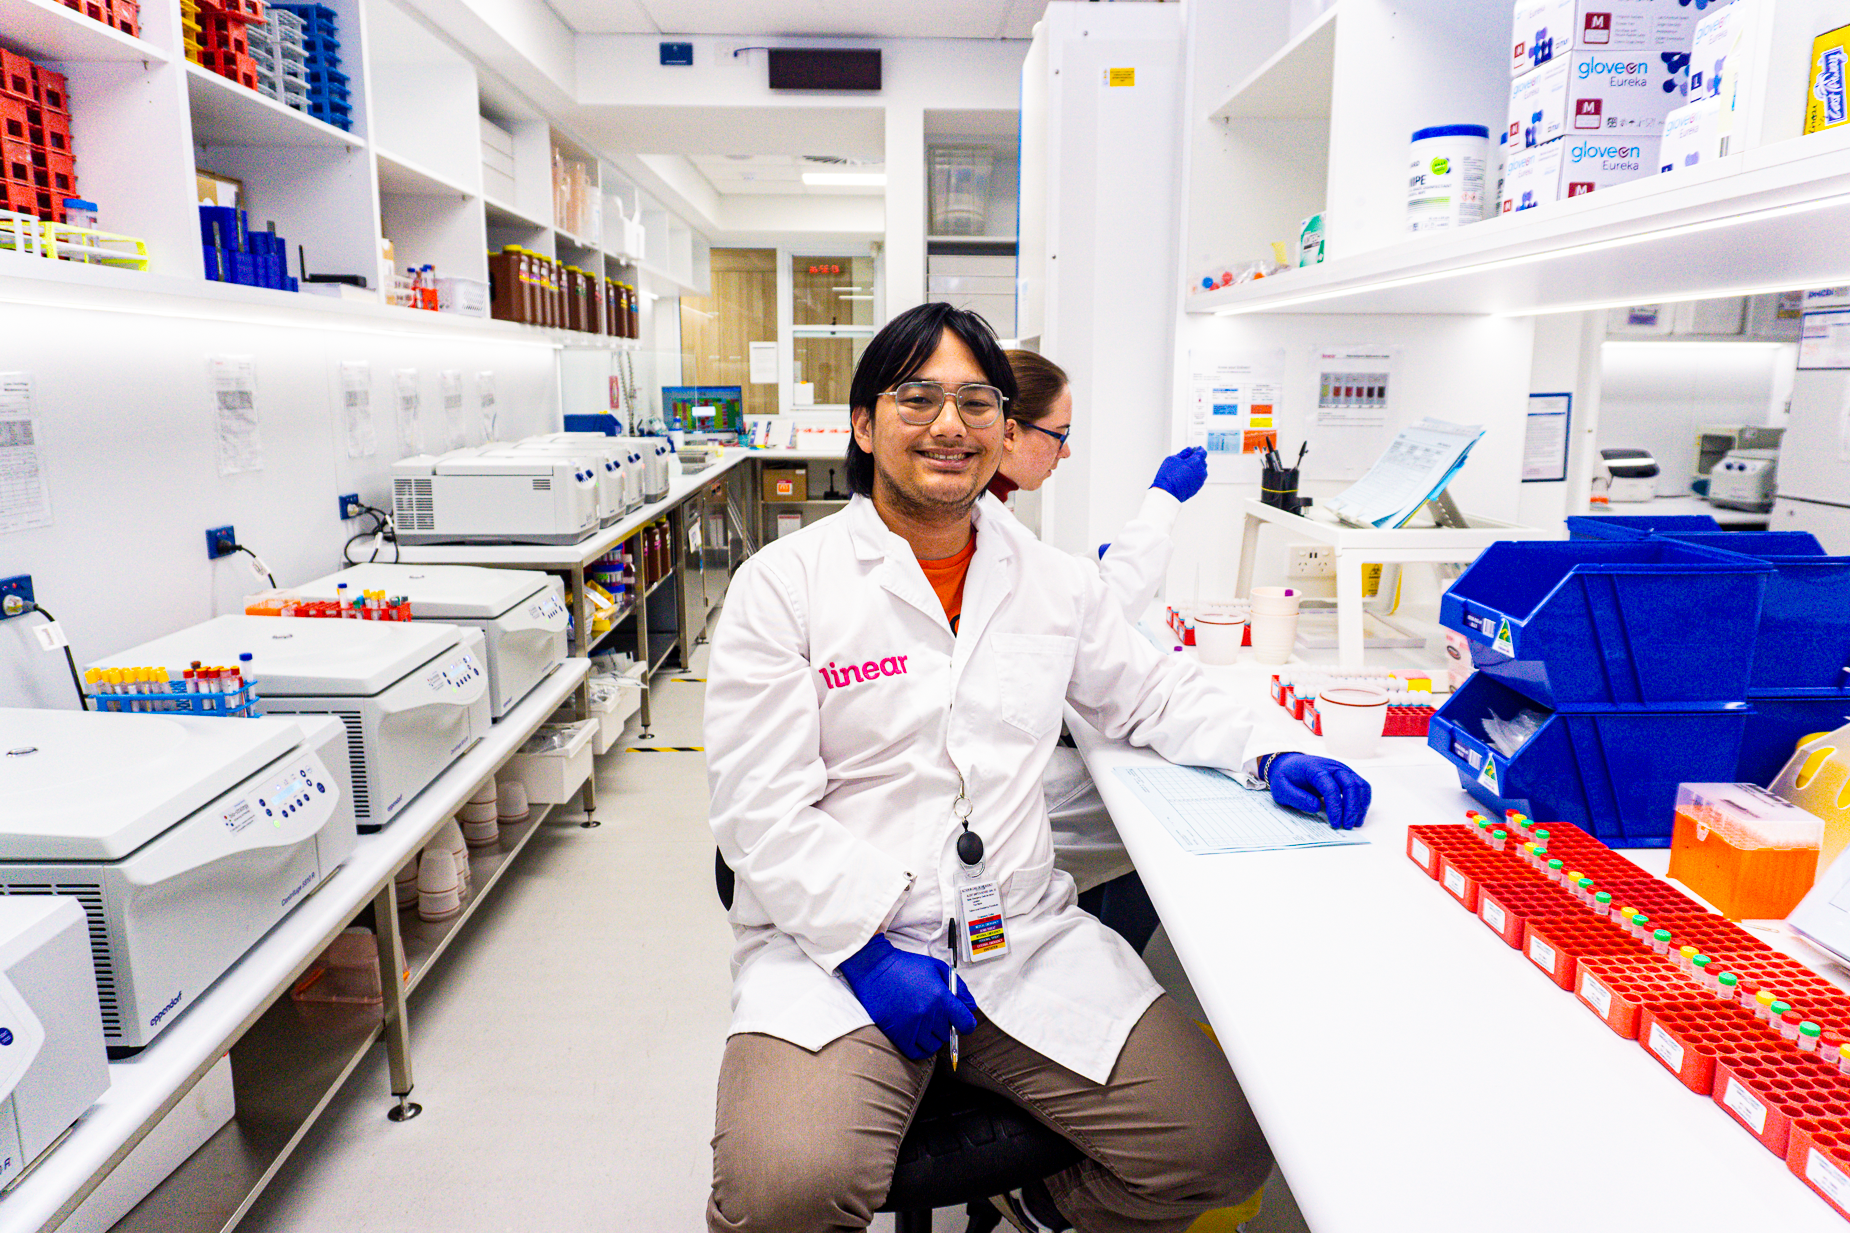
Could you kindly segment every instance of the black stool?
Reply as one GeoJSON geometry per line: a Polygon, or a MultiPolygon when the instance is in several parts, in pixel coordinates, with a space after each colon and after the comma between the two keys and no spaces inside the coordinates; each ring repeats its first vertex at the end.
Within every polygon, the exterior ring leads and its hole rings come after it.
{"type": "MultiPolygon", "coordinates": [[[[930,1233],[933,1209],[968,1204],[970,1220],[967,1233],[987,1233],[998,1226],[1001,1217],[987,1206],[987,1199],[1051,1175],[1077,1162],[1082,1154],[1065,1139],[1004,1098],[939,1073],[934,1074],[900,1148],[887,1198],[878,1211],[896,1213],[896,1233],[930,1233]]],[[[733,899],[734,874],[716,850],[715,871],[719,899],[728,910],[733,899]]]]}

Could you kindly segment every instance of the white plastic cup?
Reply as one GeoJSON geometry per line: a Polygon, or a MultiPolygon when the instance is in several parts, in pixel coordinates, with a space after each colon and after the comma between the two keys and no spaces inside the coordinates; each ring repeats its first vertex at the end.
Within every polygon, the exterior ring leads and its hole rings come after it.
{"type": "Polygon", "coordinates": [[[1375,756],[1384,730],[1389,700],[1387,691],[1378,687],[1361,685],[1344,685],[1322,690],[1318,696],[1317,707],[1327,751],[1331,756],[1341,759],[1365,759],[1375,756]]]}
{"type": "Polygon", "coordinates": [[[1267,599],[1290,599],[1294,601],[1301,597],[1299,593],[1295,588],[1279,586],[1260,586],[1251,588],[1251,596],[1252,600],[1267,599]]]}
{"type": "Polygon", "coordinates": [[[1287,662],[1295,646],[1297,614],[1266,613],[1255,610],[1250,620],[1252,648],[1257,662],[1268,665],[1278,665],[1287,662]]]}
{"type": "Polygon", "coordinates": [[[1222,614],[1204,614],[1195,617],[1195,643],[1200,661],[1205,664],[1224,665],[1236,662],[1244,634],[1245,620],[1222,614]]]}
{"type": "Polygon", "coordinates": [[[498,797],[498,821],[503,824],[525,822],[529,816],[529,804],[524,782],[511,777],[497,781],[498,797]]]}
{"type": "Polygon", "coordinates": [[[485,821],[462,820],[461,828],[466,845],[471,848],[479,848],[493,846],[499,842],[499,824],[496,816],[492,810],[485,821]]]}
{"type": "Polygon", "coordinates": [[[436,922],[450,919],[459,913],[461,904],[461,886],[453,855],[446,849],[434,846],[425,848],[419,860],[418,893],[418,911],[421,919],[428,922],[436,922]]]}

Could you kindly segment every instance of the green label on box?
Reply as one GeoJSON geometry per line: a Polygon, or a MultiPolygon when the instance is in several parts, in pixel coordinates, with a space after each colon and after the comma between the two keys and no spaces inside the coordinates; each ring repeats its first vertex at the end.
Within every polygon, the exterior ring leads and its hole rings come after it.
{"type": "Polygon", "coordinates": [[[1501,795],[1495,761],[1494,757],[1487,754],[1484,766],[1478,777],[1478,782],[1500,797],[1501,795]]]}
{"type": "Polygon", "coordinates": [[[1492,642],[1492,649],[1508,657],[1514,658],[1512,630],[1508,620],[1505,618],[1500,621],[1498,629],[1492,642]]]}

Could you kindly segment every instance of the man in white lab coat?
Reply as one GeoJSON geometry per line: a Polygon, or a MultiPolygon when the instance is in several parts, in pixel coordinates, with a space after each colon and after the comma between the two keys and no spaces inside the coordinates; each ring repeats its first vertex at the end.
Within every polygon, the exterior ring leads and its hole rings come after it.
{"type": "Polygon", "coordinates": [[[1022,1229],[1182,1233],[1200,1212],[1237,1203],[1264,1182],[1271,1156],[1223,1056],[1165,995],[1126,943],[1075,905],[1072,880],[1055,869],[1041,781],[1067,702],[1104,732],[1152,747],[1176,763],[1221,767],[1315,792],[1333,826],[1359,825],[1368,810],[1369,786],[1342,764],[1291,753],[1248,760],[1249,715],[1184,657],[1161,655],[1128,625],[1093,569],[1040,543],[983,491],[998,465],[1002,407],[1015,388],[1008,364],[982,319],[940,303],[900,315],[869,344],[852,382],[851,507],[757,553],[735,577],[712,646],[705,711],[712,823],[724,860],[736,874],[733,1017],[719,1084],[709,1230],[862,1230],[886,1193],[900,1141],[941,1055],[963,1081],[1004,1094],[1065,1135],[1086,1154],[1079,1164],[1005,1200],[1010,1220],[1022,1229]]]}

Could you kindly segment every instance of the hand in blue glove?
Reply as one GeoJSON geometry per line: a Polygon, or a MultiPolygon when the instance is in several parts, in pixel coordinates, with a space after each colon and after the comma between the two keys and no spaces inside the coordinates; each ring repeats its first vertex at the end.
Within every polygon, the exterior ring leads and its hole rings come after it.
{"type": "Polygon", "coordinates": [[[962,1033],[976,1030],[975,1001],[959,977],[955,997],[948,988],[949,965],[940,960],[894,947],[882,934],[877,934],[857,953],[841,963],[839,970],[872,1020],[904,1055],[916,1061],[930,1057],[945,1045],[952,1027],[962,1033]]]}
{"type": "Polygon", "coordinates": [[[1207,456],[1203,447],[1189,447],[1167,458],[1161,463],[1151,487],[1159,488],[1176,497],[1178,501],[1186,502],[1200,490],[1207,477],[1207,456]]]}
{"type": "Polygon", "coordinates": [[[1335,760],[1299,753],[1289,752],[1276,755],[1265,769],[1273,797],[1280,804],[1309,813],[1322,812],[1333,829],[1349,829],[1362,826],[1373,796],[1369,783],[1346,765],[1335,760]]]}
{"type": "Polygon", "coordinates": [[[1098,556],[1101,560],[1111,546],[1109,541],[1098,546],[1098,556]]]}

